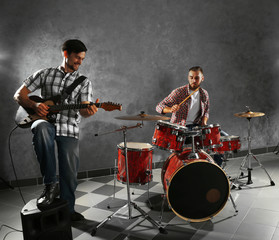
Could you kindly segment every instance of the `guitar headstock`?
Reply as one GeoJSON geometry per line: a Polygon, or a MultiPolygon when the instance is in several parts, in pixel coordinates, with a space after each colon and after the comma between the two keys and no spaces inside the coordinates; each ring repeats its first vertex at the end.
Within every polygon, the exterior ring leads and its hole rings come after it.
{"type": "Polygon", "coordinates": [[[117,110],[121,111],[122,109],[122,105],[117,103],[107,102],[103,102],[100,107],[104,109],[106,111],[112,111],[117,110]]]}

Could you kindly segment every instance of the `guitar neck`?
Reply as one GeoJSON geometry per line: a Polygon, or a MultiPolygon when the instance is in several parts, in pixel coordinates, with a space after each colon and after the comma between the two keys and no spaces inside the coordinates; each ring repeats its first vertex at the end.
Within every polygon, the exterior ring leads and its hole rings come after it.
{"type": "Polygon", "coordinates": [[[99,108],[102,106],[102,103],[91,103],[87,104],[68,104],[62,105],[64,104],[60,105],[51,105],[49,111],[58,111],[74,109],[81,109],[86,108],[91,105],[94,105],[99,108]]]}

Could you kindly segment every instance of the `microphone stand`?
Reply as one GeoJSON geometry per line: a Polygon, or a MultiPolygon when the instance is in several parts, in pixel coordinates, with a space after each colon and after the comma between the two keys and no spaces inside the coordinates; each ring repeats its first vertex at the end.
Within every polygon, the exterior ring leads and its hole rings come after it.
{"type": "Polygon", "coordinates": [[[142,216],[146,219],[156,227],[157,227],[160,233],[167,233],[165,229],[148,215],[148,214],[133,202],[131,200],[130,193],[129,172],[128,165],[128,161],[127,156],[128,158],[127,149],[127,139],[126,141],[127,130],[135,128],[141,127],[144,125],[140,123],[136,124],[138,125],[127,127],[128,126],[123,126],[119,129],[109,132],[107,132],[99,134],[95,134],[95,136],[99,136],[108,134],[121,131],[123,132],[124,142],[125,165],[126,170],[127,194],[127,204],[122,207],[99,223],[96,227],[92,229],[91,234],[93,236],[95,236],[98,228],[102,227],[106,222],[110,220],[114,217],[116,216],[120,217],[124,217],[118,213],[125,208],[128,208],[128,215],[127,219],[130,219],[142,216]],[[133,206],[141,215],[136,216],[132,218],[132,211],[131,207],[133,206]]]}

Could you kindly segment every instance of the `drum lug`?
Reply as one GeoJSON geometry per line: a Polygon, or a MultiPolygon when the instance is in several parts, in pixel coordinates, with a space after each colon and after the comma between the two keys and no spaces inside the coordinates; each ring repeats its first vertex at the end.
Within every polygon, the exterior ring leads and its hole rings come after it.
{"type": "MultiPolygon", "coordinates": [[[[198,153],[192,152],[188,155],[188,159],[199,159],[199,157],[198,153]]],[[[184,166],[188,164],[187,163],[183,161],[183,164],[184,166]]]]}
{"type": "Polygon", "coordinates": [[[153,180],[153,175],[151,170],[148,169],[144,172],[146,172],[146,176],[150,176],[150,181],[148,178],[148,182],[149,182],[153,180]]]}
{"type": "Polygon", "coordinates": [[[171,134],[174,135],[178,136],[178,131],[174,130],[172,130],[171,134]]]}
{"type": "Polygon", "coordinates": [[[154,137],[152,140],[153,143],[156,143],[157,141],[156,137],[155,139],[154,137]]]}
{"type": "Polygon", "coordinates": [[[178,142],[182,142],[183,141],[183,137],[182,136],[178,136],[177,139],[178,142]]]}
{"type": "Polygon", "coordinates": [[[166,179],[166,184],[169,188],[170,183],[168,179],[166,179]]]}
{"type": "Polygon", "coordinates": [[[206,134],[211,134],[211,129],[203,129],[202,134],[203,132],[206,136],[206,134]]]}
{"type": "Polygon", "coordinates": [[[156,125],[156,129],[159,130],[160,128],[160,126],[158,125],[156,125]]]}
{"type": "Polygon", "coordinates": [[[151,175],[151,170],[148,169],[145,171],[146,175],[151,175]]]}

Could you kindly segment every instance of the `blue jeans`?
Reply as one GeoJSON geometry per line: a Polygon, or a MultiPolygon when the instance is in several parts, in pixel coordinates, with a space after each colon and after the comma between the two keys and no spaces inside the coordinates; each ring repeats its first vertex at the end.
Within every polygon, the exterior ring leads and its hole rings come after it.
{"type": "Polygon", "coordinates": [[[43,179],[44,184],[57,183],[56,170],[56,160],[55,143],[56,141],[59,172],[60,198],[69,201],[70,212],[74,212],[75,198],[75,192],[77,185],[77,175],[79,164],[79,144],[78,139],[72,137],[56,136],[56,129],[54,125],[44,120],[37,120],[32,124],[31,128],[33,135],[33,141],[34,149],[36,153],[37,159],[40,165],[40,168],[43,179]]]}

